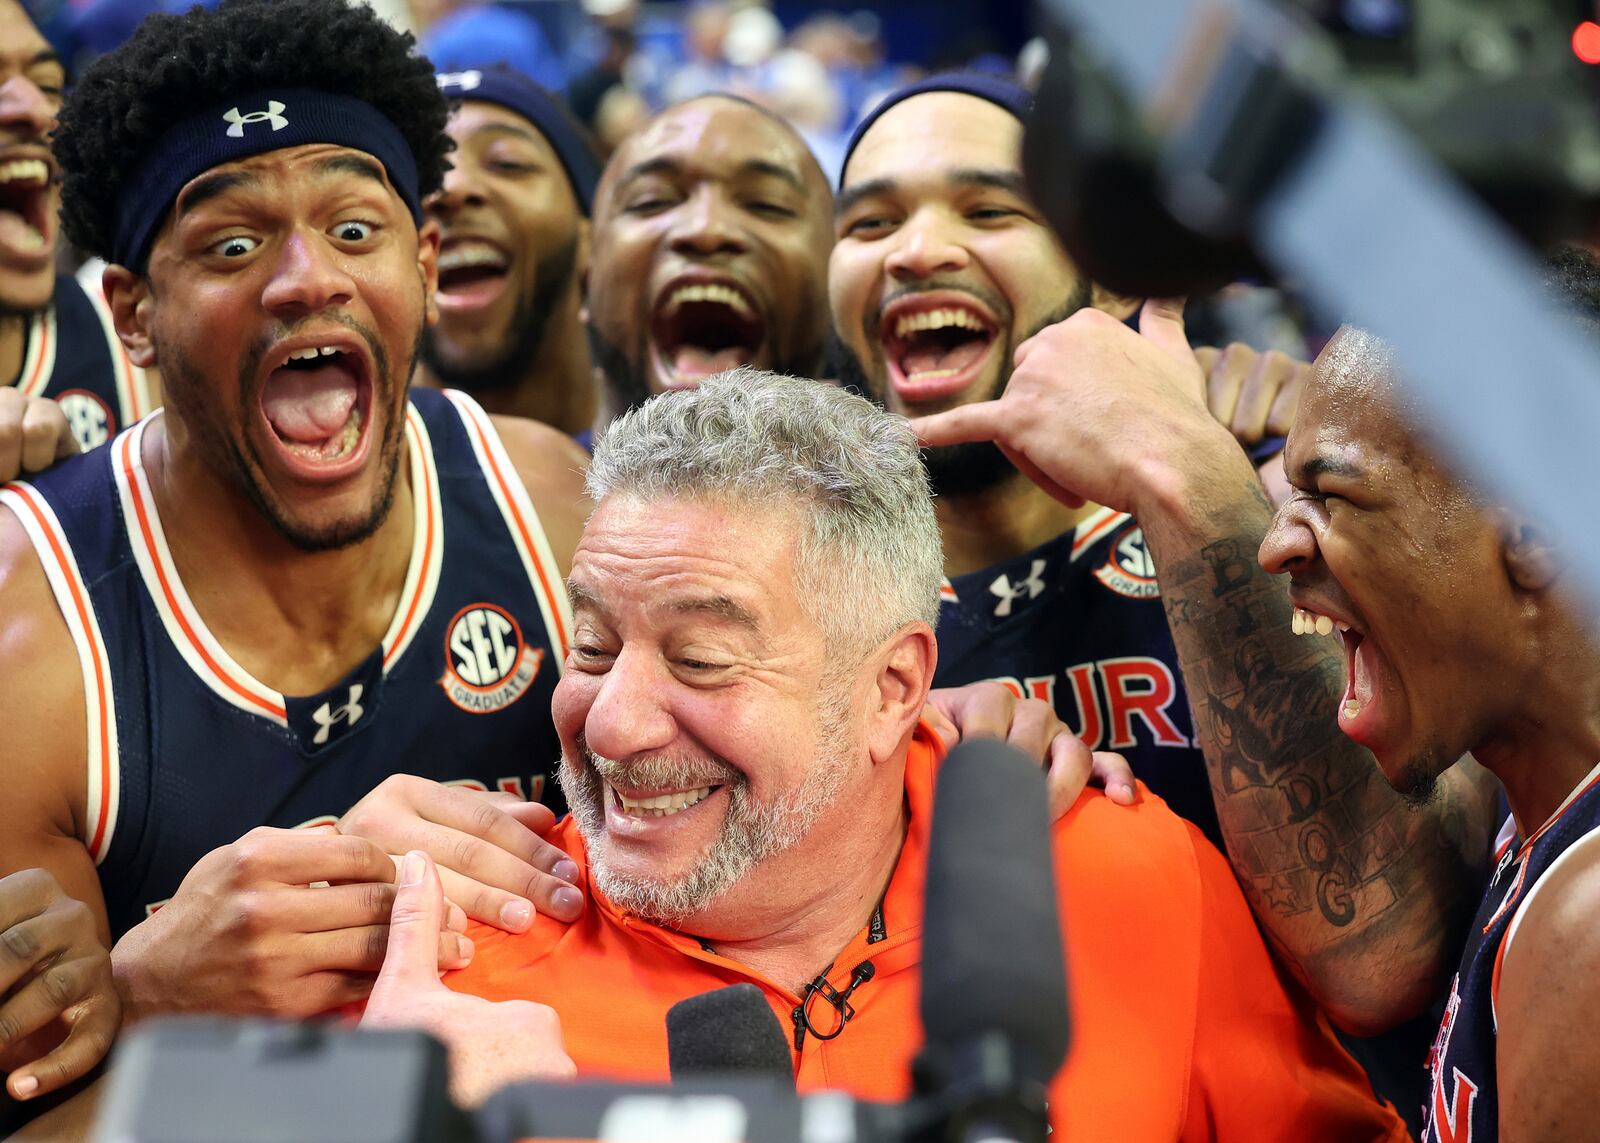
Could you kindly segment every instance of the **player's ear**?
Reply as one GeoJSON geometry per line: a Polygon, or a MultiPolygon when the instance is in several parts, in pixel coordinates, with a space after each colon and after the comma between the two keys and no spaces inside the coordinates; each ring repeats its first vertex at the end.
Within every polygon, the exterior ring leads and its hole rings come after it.
{"type": "Polygon", "coordinates": [[[147,370],[159,364],[150,330],[153,317],[153,300],[147,279],[120,265],[108,265],[102,273],[102,289],[118,336],[132,364],[147,370]]]}
{"type": "Polygon", "coordinates": [[[426,325],[432,326],[440,319],[437,302],[438,259],[441,237],[441,228],[436,220],[429,216],[419,229],[417,263],[424,291],[426,325]]]}
{"type": "Polygon", "coordinates": [[[1503,562],[1514,585],[1524,591],[1539,592],[1549,589],[1559,577],[1565,565],[1564,555],[1545,526],[1508,508],[1497,512],[1503,562]]]}

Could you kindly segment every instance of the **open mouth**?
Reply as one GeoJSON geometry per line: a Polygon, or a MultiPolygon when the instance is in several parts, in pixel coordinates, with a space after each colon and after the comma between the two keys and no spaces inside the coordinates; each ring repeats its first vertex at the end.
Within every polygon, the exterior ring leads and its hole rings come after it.
{"type": "Polygon", "coordinates": [[[16,254],[48,259],[53,241],[54,220],[50,202],[51,164],[43,158],[18,157],[0,161],[0,245],[16,254]]]}
{"type": "Polygon", "coordinates": [[[463,309],[484,305],[498,297],[508,280],[511,260],[505,250],[488,240],[477,238],[446,239],[442,245],[438,261],[438,302],[443,309],[463,309]]]}
{"type": "Polygon", "coordinates": [[[630,818],[662,818],[672,816],[701,803],[719,789],[720,785],[710,785],[698,788],[647,795],[637,793],[629,795],[608,784],[606,788],[615,812],[630,818]]]}
{"type": "Polygon", "coordinates": [[[1345,655],[1346,669],[1345,687],[1338,716],[1341,727],[1352,737],[1357,737],[1356,728],[1367,724],[1362,715],[1371,713],[1377,690],[1376,648],[1367,641],[1363,632],[1344,620],[1297,606],[1293,610],[1292,629],[1295,634],[1329,636],[1337,632],[1345,655]]]}
{"type": "Polygon", "coordinates": [[[313,477],[342,474],[362,453],[371,409],[371,380],[365,357],[350,346],[338,344],[307,345],[290,351],[284,361],[267,375],[260,397],[261,409],[278,445],[297,474],[313,477]]]}
{"type": "Polygon", "coordinates": [[[667,388],[694,386],[705,377],[741,365],[757,363],[766,342],[766,323],[752,299],[736,286],[722,282],[686,282],[667,287],[658,301],[651,324],[652,353],[659,375],[667,388]]]}
{"type": "Polygon", "coordinates": [[[933,401],[962,391],[976,380],[985,366],[998,339],[997,325],[987,313],[956,298],[914,298],[904,303],[890,306],[881,319],[880,336],[892,386],[905,402],[933,401]]]}

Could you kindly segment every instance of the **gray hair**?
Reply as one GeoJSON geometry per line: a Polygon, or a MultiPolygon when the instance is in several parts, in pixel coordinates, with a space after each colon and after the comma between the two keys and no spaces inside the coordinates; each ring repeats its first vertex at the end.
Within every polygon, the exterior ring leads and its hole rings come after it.
{"type": "Polygon", "coordinates": [[[911,621],[937,625],[943,554],[927,477],[909,422],[833,385],[742,366],[706,379],[698,388],[661,394],[618,418],[598,442],[585,484],[595,502],[607,496],[729,498],[763,506],[787,502],[804,513],[795,578],[803,605],[833,647],[877,643],[911,621]]]}

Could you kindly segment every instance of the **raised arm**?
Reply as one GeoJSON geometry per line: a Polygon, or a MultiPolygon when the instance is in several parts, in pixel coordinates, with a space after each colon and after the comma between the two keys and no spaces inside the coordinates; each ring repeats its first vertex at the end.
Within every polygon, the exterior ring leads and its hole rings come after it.
{"type": "Polygon", "coordinates": [[[1272,515],[1255,472],[1231,435],[1205,410],[1203,378],[1184,337],[1180,307],[1155,301],[1146,304],[1139,334],[1101,313],[1085,310],[1026,342],[1003,398],[920,420],[918,430],[929,445],[993,439],[1041,486],[1069,502],[1085,499],[1135,513],[1150,545],[1228,850],[1246,895],[1274,946],[1335,1020],[1351,1031],[1374,1033],[1415,1014],[1434,995],[1448,969],[1457,931],[1475,902],[1488,858],[1492,795],[1488,781],[1465,765],[1447,775],[1436,801],[1414,813],[1387,785],[1370,756],[1341,735],[1334,721],[1344,669],[1332,644],[1293,635],[1287,589],[1262,571],[1255,557],[1272,515]]]}

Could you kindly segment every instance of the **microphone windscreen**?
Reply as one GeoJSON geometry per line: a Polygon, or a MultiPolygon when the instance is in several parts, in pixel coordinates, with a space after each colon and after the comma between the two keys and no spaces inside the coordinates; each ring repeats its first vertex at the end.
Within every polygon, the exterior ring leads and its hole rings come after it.
{"type": "Polygon", "coordinates": [[[1030,1078],[1047,1084],[1063,1063],[1069,1040],[1068,1002],[1044,775],[1039,765],[1000,741],[979,739],[959,744],[941,766],[938,777],[927,870],[920,1008],[928,1046],[958,1052],[988,1033],[1004,1034],[1030,1078]]]}
{"type": "Polygon", "coordinates": [[[670,1007],[666,1017],[670,1073],[673,1080],[710,1073],[757,1073],[781,1080],[792,1087],[795,1079],[787,1040],[776,1017],[759,988],[749,983],[739,983],[690,997],[670,1007]]]}

